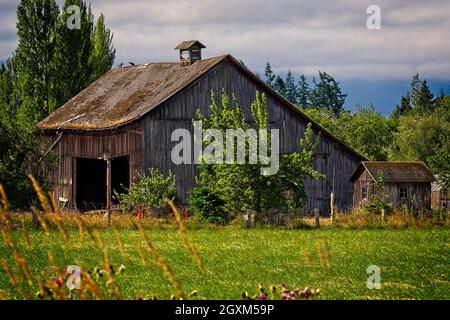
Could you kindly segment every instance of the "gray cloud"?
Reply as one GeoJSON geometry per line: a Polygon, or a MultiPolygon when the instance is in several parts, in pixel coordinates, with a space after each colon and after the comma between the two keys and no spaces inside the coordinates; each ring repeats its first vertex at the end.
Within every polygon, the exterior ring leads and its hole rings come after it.
{"type": "MultiPolygon", "coordinates": [[[[104,12],[108,24],[114,33],[114,43],[117,49],[116,63],[131,61],[138,63],[154,61],[173,61],[178,57],[173,49],[181,40],[200,39],[207,47],[205,57],[229,53],[242,60],[253,70],[262,70],[268,59],[276,71],[285,72],[290,68],[297,73],[316,74],[318,69],[327,71],[340,78],[409,78],[414,72],[420,72],[424,77],[450,79],[450,43],[447,38],[450,33],[450,20],[448,16],[450,1],[397,1],[377,0],[349,1],[337,0],[333,1],[255,0],[251,1],[233,0],[222,1],[210,0],[129,0],[93,0],[92,4],[95,16],[104,12]],[[373,3],[381,7],[382,30],[371,31],[366,28],[366,8],[373,3]]],[[[2,0],[0,15],[2,31],[0,35],[0,60],[4,60],[14,48],[15,10],[16,1],[2,0]]]]}

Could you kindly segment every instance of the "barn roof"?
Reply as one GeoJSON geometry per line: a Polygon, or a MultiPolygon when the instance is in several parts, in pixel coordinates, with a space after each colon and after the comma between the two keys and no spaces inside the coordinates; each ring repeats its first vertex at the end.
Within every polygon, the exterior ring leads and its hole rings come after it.
{"type": "Polygon", "coordinates": [[[189,66],[183,66],[178,62],[153,63],[116,68],[109,71],[38,124],[39,128],[45,131],[60,130],[75,130],[92,131],[114,129],[128,124],[139,119],[143,116],[183,90],[223,61],[227,60],[260,85],[266,92],[270,93],[299,116],[312,124],[314,128],[340,145],[360,160],[367,160],[366,158],[344,143],[294,105],[268,85],[236,59],[230,55],[223,55],[197,61],[189,66]]]}
{"type": "Polygon", "coordinates": [[[163,63],[153,63],[112,69],[37,125],[42,129],[79,129],[83,130],[96,129],[107,129],[122,125],[139,118],[169,98],[196,79],[225,58],[225,55],[198,61],[187,67],[181,66],[179,62],[163,63]]]}
{"type": "Polygon", "coordinates": [[[389,183],[412,182],[431,182],[435,180],[433,175],[425,164],[421,162],[392,162],[370,161],[363,161],[351,176],[349,180],[354,183],[364,170],[367,170],[373,180],[378,180],[382,175],[384,182],[389,183]]]}

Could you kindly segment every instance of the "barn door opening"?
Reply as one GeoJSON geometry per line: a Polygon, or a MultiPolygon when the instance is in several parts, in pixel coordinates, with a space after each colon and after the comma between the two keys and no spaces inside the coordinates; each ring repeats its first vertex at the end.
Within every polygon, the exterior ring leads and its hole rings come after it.
{"type": "Polygon", "coordinates": [[[103,160],[83,158],[76,158],[76,205],[79,210],[84,211],[100,209],[104,208],[106,204],[106,162],[103,160]]]}
{"type": "MultiPolygon", "coordinates": [[[[100,159],[76,158],[76,205],[79,210],[84,211],[102,209],[106,208],[107,202],[107,161],[100,159]]],[[[124,193],[130,186],[130,177],[129,156],[123,156],[111,160],[111,195],[114,195],[115,191],[119,193],[124,193]]],[[[118,201],[112,196],[112,203],[117,205],[118,201]]]]}
{"type": "MultiPolygon", "coordinates": [[[[130,177],[129,158],[128,156],[119,157],[112,160],[111,165],[111,177],[112,195],[116,192],[120,194],[126,192],[130,185],[130,177]]],[[[113,205],[118,203],[117,199],[113,196],[112,199],[113,205]]]]}

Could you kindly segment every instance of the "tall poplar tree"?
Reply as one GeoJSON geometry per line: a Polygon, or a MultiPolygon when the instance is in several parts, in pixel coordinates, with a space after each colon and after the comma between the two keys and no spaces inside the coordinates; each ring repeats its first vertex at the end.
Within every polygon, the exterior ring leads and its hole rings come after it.
{"type": "Polygon", "coordinates": [[[93,31],[92,38],[92,49],[90,57],[91,72],[91,76],[90,81],[93,82],[109,70],[110,70],[114,62],[115,58],[116,51],[112,43],[113,35],[109,29],[105,25],[105,19],[102,13],[97,21],[96,25],[93,31]]]}
{"type": "Polygon", "coordinates": [[[19,42],[15,55],[15,61],[17,65],[18,77],[18,84],[22,99],[21,113],[21,117],[35,122],[40,120],[54,110],[54,103],[51,98],[51,87],[54,74],[52,68],[52,60],[54,55],[55,43],[55,39],[54,35],[58,16],[58,8],[54,0],[22,0],[18,6],[17,11],[17,33],[19,42]]]}
{"type": "Polygon", "coordinates": [[[81,0],[65,0],[62,12],[58,20],[56,32],[56,47],[54,59],[54,73],[56,77],[53,88],[56,105],[58,108],[90,84],[91,78],[91,67],[89,62],[92,49],[91,39],[93,31],[93,17],[90,6],[87,6],[85,2],[81,0]],[[75,12],[71,6],[75,6],[78,8],[75,12]]]}

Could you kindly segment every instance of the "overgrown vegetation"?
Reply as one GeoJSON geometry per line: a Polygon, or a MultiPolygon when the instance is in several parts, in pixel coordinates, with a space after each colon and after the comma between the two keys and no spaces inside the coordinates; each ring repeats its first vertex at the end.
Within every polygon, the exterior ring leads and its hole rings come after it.
{"type": "Polygon", "coordinates": [[[151,213],[167,213],[166,198],[173,200],[176,194],[175,177],[170,171],[166,177],[155,168],[151,168],[149,171],[149,175],[141,175],[137,177],[137,181],[131,185],[130,189],[126,192],[121,194],[115,192],[114,197],[119,200],[121,209],[127,212],[131,212],[134,210],[142,210],[151,213]]]}
{"type": "MultiPolygon", "coordinates": [[[[308,125],[305,135],[299,142],[300,152],[280,155],[278,172],[268,175],[262,174],[263,170],[267,165],[264,157],[270,157],[270,152],[266,155],[259,154],[251,163],[252,154],[249,146],[251,137],[242,136],[241,145],[233,141],[231,154],[234,154],[234,163],[229,163],[227,158],[226,163],[213,163],[203,158],[200,167],[200,185],[207,188],[224,201],[226,210],[232,215],[250,210],[259,214],[264,214],[271,208],[284,208],[289,209],[300,208],[305,204],[307,197],[304,188],[304,181],[308,178],[318,178],[322,176],[313,169],[313,158],[319,142],[318,136],[314,140],[311,125],[308,125]],[[244,162],[239,164],[238,149],[243,155],[244,162]]],[[[263,143],[266,150],[271,150],[272,139],[269,124],[267,99],[265,94],[256,93],[256,98],[250,107],[254,123],[252,127],[247,122],[242,108],[234,96],[230,98],[224,89],[220,101],[217,101],[213,93],[211,97],[211,115],[207,117],[198,111],[197,117],[202,123],[202,130],[207,136],[207,129],[218,129],[225,137],[227,129],[239,130],[243,133],[253,128],[253,145],[260,147],[263,143]]],[[[209,145],[214,147],[214,155],[224,160],[230,146],[224,141],[211,140],[209,145]]]]}
{"type": "Polygon", "coordinates": [[[219,195],[205,186],[201,186],[196,188],[192,190],[190,197],[190,209],[193,211],[194,215],[200,218],[200,220],[206,223],[221,224],[225,224],[229,222],[231,218],[229,212],[226,211],[225,206],[225,202],[221,199],[219,195]]]}

